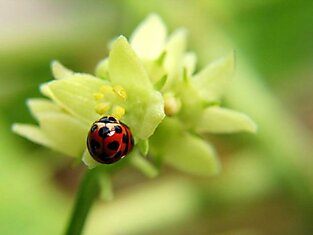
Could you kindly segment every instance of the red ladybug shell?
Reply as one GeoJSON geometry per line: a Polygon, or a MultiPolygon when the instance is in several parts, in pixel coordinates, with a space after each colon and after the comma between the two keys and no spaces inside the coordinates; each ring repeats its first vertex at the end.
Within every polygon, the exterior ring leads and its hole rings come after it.
{"type": "Polygon", "coordinates": [[[89,132],[87,139],[87,145],[90,155],[97,161],[101,163],[107,164],[111,164],[119,160],[129,153],[133,149],[134,141],[130,130],[125,124],[110,116],[105,116],[100,119],[93,124],[89,132]]]}

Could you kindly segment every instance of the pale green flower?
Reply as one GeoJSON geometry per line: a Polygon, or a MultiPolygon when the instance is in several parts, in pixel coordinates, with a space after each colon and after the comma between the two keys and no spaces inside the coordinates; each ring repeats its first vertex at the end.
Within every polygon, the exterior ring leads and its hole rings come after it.
{"type": "Polygon", "coordinates": [[[231,133],[241,131],[256,132],[256,125],[247,115],[219,106],[220,100],[231,80],[234,67],[234,55],[231,53],[210,64],[199,72],[195,73],[196,57],[194,53],[186,51],[186,33],[185,29],[178,29],[168,37],[166,28],[159,16],[152,14],[137,27],[129,41],[122,35],[112,42],[109,56],[101,61],[97,67],[95,76],[85,74],[75,73],[56,62],[52,62],[52,70],[55,80],[41,85],[41,91],[47,98],[30,99],[27,103],[39,126],[20,124],[15,124],[12,129],[17,133],[35,142],[56,150],[73,157],[83,157],[84,162],[90,167],[97,165],[86,149],[86,139],[91,124],[102,116],[107,115],[112,115],[120,119],[129,126],[135,139],[135,147],[129,157],[132,163],[150,176],[154,176],[157,172],[153,165],[142,156],[151,156],[154,163],[161,164],[166,163],[178,169],[191,173],[201,175],[210,175],[218,172],[219,164],[213,147],[200,136],[204,133],[231,133]]]}

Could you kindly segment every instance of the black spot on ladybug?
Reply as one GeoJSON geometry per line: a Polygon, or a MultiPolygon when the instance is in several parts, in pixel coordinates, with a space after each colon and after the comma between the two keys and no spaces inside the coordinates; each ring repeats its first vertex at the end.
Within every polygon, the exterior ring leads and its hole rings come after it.
{"type": "Polygon", "coordinates": [[[133,149],[134,141],[132,134],[130,130],[126,125],[115,118],[111,116],[104,116],[93,124],[88,135],[87,140],[87,147],[92,157],[97,161],[104,164],[111,164],[118,161],[129,153],[133,149]],[[103,122],[105,124],[99,124],[103,122]]]}
{"type": "Polygon", "coordinates": [[[125,147],[125,148],[122,155],[123,155],[123,156],[127,154],[129,150],[128,151],[129,145],[128,147],[129,143],[127,140],[125,147]]]}
{"type": "Polygon", "coordinates": [[[100,145],[96,140],[92,139],[90,143],[90,147],[92,151],[96,151],[99,147],[100,149],[100,145]]]}
{"type": "Polygon", "coordinates": [[[128,151],[128,145],[126,145],[125,150],[124,150],[122,155],[124,156],[128,153],[129,149],[128,151]]]}
{"type": "Polygon", "coordinates": [[[114,127],[115,132],[118,133],[122,133],[122,129],[121,126],[117,125],[114,127]]]}
{"type": "Polygon", "coordinates": [[[109,116],[111,117],[108,118],[110,122],[115,123],[117,123],[117,120],[113,117],[109,116]]]}
{"type": "Polygon", "coordinates": [[[118,151],[114,156],[115,159],[118,159],[122,156],[122,152],[120,151],[118,151]]]}
{"type": "Polygon", "coordinates": [[[124,134],[122,138],[123,143],[128,143],[128,135],[126,134],[124,134]]]}
{"type": "Polygon", "coordinates": [[[108,123],[110,122],[108,117],[106,116],[104,117],[102,117],[99,121],[99,122],[108,123]]]}
{"type": "Polygon", "coordinates": [[[96,160],[102,163],[107,164],[111,164],[119,160],[119,159],[114,158],[114,154],[113,156],[109,156],[104,152],[100,154],[96,160]]]}
{"type": "Polygon", "coordinates": [[[99,159],[104,160],[109,159],[109,156],[104,152],[99,155],[99,159]]]}
{"type": "Polygon", "coordinates": [[[106,116],[102,117],[99,121],[99,122],[108,123],[119,123],[114,117],[110,116],[106,116]]]}
{"type": "Polygon", "coordinates": [[[120,159],[110,158],[106,158],[103,162],[106,164],[111,164],[119,160],[120,159]]]}
{"type": "Polygon", "coordinates": [[[95,124],[94,124],[91,129],[91,132],[95,132],[95,130],[96,130],[98,126],[95,124]]]}
{"type": "Polygon", "coordinates": [[[110,132],[110,129],[107,127],[102,127],[101,129],[100,127],[98,134],[99,132],[100,137],[105,138],[107,137],[110,132]]]}
{"type": "Polygon", "coordinates": [[[106,146],[110,149],[113,150],[117,150],[119,147],[119,143],[117,141],[113,141],[111,142],[106,146]]]}

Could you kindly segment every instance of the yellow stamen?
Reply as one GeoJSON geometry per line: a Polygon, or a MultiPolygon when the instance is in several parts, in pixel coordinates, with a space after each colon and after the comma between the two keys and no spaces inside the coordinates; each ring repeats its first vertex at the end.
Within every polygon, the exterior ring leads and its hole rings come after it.
{"type": "Polygon", "coordinates": [[[125,89],[121,86],[119,85],[117,85],[113,87],[114,92],[125,101],[127,98],[127,93],[125,89]]]}
{"type": "Polygon", "coordinates": [[[107,94],[112,92],[113,90],[112,86],[108,85],[104,85],[100,87],[100,92],[104,94],[107,94]]]}
{"type": "Polygon", "coordinates": [[[102,115],[106,113],[109,109],[111,105],[110,103],[100,103],[96,105],[95,110],[99,115],[102,115]]]}
{"type": "Polygon", "coordinates": [[[112,116],[118,119],[121,119],[125,113],[125,109],[123,107],[119,106],[115,106],[113,109],[112,114],[112,116]]]}
{"type": "Polygon", "coordinates": [[[104,94],[98,92],[94,94],[94,97],[96,101],[97,101],[101,100],[104,96],[104,94]]]}

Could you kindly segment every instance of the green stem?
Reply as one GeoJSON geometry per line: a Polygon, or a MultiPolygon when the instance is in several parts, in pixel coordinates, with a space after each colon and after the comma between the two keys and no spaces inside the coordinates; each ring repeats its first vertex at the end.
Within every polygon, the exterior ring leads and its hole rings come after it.
{"type": "Polygon", "coordinates": [[[78,235],[82,234],[85,222],[90,209],[94,201],[97,197],[99,195],[100,189],[98,177],[98,172],[95,168],[91,170],[87,170],[81,182],[80,186],[78,190],[71,217],[65,235],[78,235]]]}

